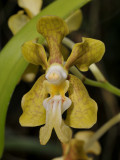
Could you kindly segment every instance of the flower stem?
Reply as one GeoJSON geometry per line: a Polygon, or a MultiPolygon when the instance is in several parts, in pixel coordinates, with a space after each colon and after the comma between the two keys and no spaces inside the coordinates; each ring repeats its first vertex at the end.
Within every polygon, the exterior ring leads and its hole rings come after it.
{"type": "MultiPolygon", "coordinates": [[[[104,76],[99,69],[95,64],[92,64],[90,67],[90,69],[92,73],[96,79],[98,81],[92,80],[86,77],[74,66],[70,68],[70,71],[80,79],[86,84],[91,86],[103,88],[114,94],[118,96],[120,96],[120,89],[119,89],[111,84],[106,80],[104,76]]],[[[69,39],[65,37],[63,40],[63,44],[64,44],[71,49],[72,49],[75,43],[69,39]]]]}
{"type": "Polygon", "coordinates": [[[73,65],[70,69],[71,73],[72,73],[76,76],[84,83],[91,86],[103,88],[114,94],[118,96],[120,96],[120,89],[119,89],[111,84],[107,81],[101,82],[92,80],[86,77],[74,66],[73,65]]]}
{"type": "Polygon", "coordinates": [[[95,64],[91,64],[89,68],[92,73],[96,79],[98,81],[102,82],[106,82],[106,79],[105,78],[99,69],[95,64]]]}
{"type": "Polygon", "coordinates": [[[85,145],[84,148],[85,150],[89,150],[87,149],[96,141],[101,138],[103,134],[104,134],[112,127],[116,124],[120,122],[120,113],[118,114],[106,123],[97,131],[85,145]]]}

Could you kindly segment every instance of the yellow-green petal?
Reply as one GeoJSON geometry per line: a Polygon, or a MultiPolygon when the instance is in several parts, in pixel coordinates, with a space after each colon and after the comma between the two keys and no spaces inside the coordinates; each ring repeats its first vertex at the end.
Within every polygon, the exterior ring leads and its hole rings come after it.
{"type": "Polygon", "coordinates": [[[70,86],[68,90],[69,98],[71,99],[72,103],[72,104],[68,110],[67,111],[67,116],[65,121],[67,125],[68,125],[74,128],[89,128],[93,126],[96,123],[97,119],[97,105],[95,101],[89,97],[89,95],[85,87],[81,81],[76,77],[70,74],[69,79],[70,86]]]}
{"type": "MultiPolygon", "coordinates": [[[[93,135],[94,137],[94,132],[90,131],[79,131],[81,132],[77,132],[75,135],[75,137],[76,139],[84,141],[85,144],[90,140],[93,135]]],[[[86,153],[92,153],[96,155],[99,155],[101,152],[101,147],[99,142],[97,141],[95,141],[86,151],[86,153]]]]}
{"type": "Polygon", "coordinates": [[[24,14],[24,11],[20,10],[22,11],[20,11],[16,14],[10,17],[8,21],[8,25],[13,34],[16,34],[26,23],[30,20],[28,16],[24,14]]]}
{"type": "Polygon", "coordinates": [[[24,95],[22,99],[22,103],[21,106],[22,104],[23,113],[20,118],[19,121],[22,126],[28,126],[32,127],[33,126],[37,126],[41,125],[45,123],[46,113],[46,112],[43,106],[43,100],[49,95],[46,92],[46,91],[43,85],[43,81],[45,80],[45,75],[42,75],[37,81],[29,92],[24,95]]]}
{"type": "Polygon", "coordinates": [[[65,68],[68,69],[73,65],[75,65],[82,71],[87,71],[89,67],[92,63],[96,63],[96,62],[100,61],[104,54],[105,50],[105,48],[104,43],[99,40],[88,38],[82,38],[82,42],[80,43],[75,44],[72,50],[72,52],[67,61],[65,65],[65,68]]]}
{"type": "Polygon", "coordinates": [[[24,57],[26,60],[27,61],[30,63],[34,64],[35,65],[40,65],[44,68],[42,69],[46,69],[47,67],[47,57],[44,49],[42,45],[37,43],[37,40],[33,40],[25,42],[22,46],[22,53],[24,57]]]}
{"type": "Polygon", "coordinates": [[[56,63],[62,64],[63,63],[63,59],[61,51],[61,42],[65,35],[66,36],[69,32],[69,30],[67,24],[60,18],[56,16],[44,16],[43,18],[42,16],[38,22],[37,27],[37,31],[41,34],[46,38],[49,49],[50,55],[49,60],[49,64],[56,63]]]}
{"type": "Polygon", "coordinates": [[[81,10],[77,10],[71,14],[66,20],[65,18],[65,21],[67,24],[70,32],[75,31],[79,29],[81,25],[83,17],[82,16],[82,11],[81,10]]]}
{"type": "Polygon", "coordinates": [[[30,18],[31,18],[39,13],[42,5],[42,0],[18,0],[18,5],[25,10],[30,18]]]}

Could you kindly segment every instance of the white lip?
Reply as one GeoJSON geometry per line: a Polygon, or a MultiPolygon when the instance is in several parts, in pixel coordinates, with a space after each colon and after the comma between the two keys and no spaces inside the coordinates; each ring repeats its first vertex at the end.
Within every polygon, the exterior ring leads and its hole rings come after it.
{"type": "Polygon", "coordinates": [[[72,132],[70,128],[65,124],[62,118],[62,116],[63,112],[69,108],[71,104],[71,100],[69,98],[65,97],[65,99],[63,103],[63,99],[61,95],[55,95],[55,96],[51,98],[52,97],[47,98],[43,101],[43,105],[46,111],[46,121],[44,126],[42,128],[41,126],[40,133],[40,140],[42,144],[46,144],[48,141],[51,135],[53,128],[54,128],[57,135],[61,142],[62,141],[64,143],[70,142],[68,141],[70,140],[72,136],[72,132]]]}
{"type": "MultiPolygon", "coordinates": [[[[50,104],[53,105],[54,103],[57,105],[59,103],[55,103],[56,102],[60,102],[59,101],[61,102],[61,107],[60,105],[61,109],[61,114],[62,114],[70,107],[72,102],[71,101],[68,97],[65,97],[65,99],[62,104],[62,96],[60,95],[56,95],[52,98],[47,98],[43,101],[43,105],[47,112],[48,109],[49,111],[50,104]]],[[[55,106],[55,108],[56,107],[58,106],[55,106]]],[[[54,110],[54,107],[53,108],[54,110]]]]}

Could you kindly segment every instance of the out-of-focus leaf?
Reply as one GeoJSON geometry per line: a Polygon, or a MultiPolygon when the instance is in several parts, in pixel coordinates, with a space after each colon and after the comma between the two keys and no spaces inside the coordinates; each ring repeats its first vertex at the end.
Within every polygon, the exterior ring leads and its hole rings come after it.
{"type": "Polygon", "coordinates": [[[65,20],[68,26],[70,32],[77,30],[80,28],[82,21],[82,11],[81,10],[77,10],[74,12],[65,20]]]}

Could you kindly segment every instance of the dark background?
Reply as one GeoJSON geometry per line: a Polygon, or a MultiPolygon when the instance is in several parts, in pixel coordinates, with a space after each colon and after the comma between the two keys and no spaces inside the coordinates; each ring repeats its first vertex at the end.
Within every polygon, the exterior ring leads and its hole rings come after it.
{"type": "MultiPolygon", "coordinates": [[[[94,38],[102,40],[105,44],[106,48],[106,52],[104,57],[98,65],[101,70],[109,81],[111,83],[119,88],[120,88],[120,82],[119,78],[120,72],[120,0],[94,0],[82,8],[83,14],[83,22],[81,27],[78,31],[71,33],[69,37],[75,42],[79,42],[83,36],[94,38]]],[[[38,137],[39,129],[41,127],[29,128],[24,128],[19,125],[19,117],[22,112],[20,102],[23,95],[31,88],[34,83],[26,83],[21,81],[16,87],[9,106],[6,123],[6,136],[5,149],[3,157],[3,160],[30,160],[34,159],[37,160],[39,159],[50,160],[51,158],[60,156],[62,151],[61,150],[60,143],[57,138],[54,132],[50,141],[47,146],[40,146],[38,137]]],[[[115,96],[112,94],[102,89],[86,86],[91,97],[97,101],[99,107],[98,116],[98,121],[91,130],[95,131],[102,126],[105,122],[111,118],[119,112],[119,108],[120,102],[119,97],[115,96]]],[[[119,147],[120,132],[119,125],[116,125],[107,132],[100,140],[102,148],[102,152],[100,156],[94,158],[97,160],[120,160],[120,145],[119,147]]],[[[17,0],[0,0],[0,49],[2,49],[12,36],[12,34],[8,27],[7,22],[9,17],[14,14],[20,9],[17,4],[17,0]]],[[[42,9],[47,5],[53,1],[51,0],[44,0],[42,9]]],[[[93,78],[92,73],[88,72],[84,74],[89,78],[93,78]]],[[[75,133],[81,130],[75,130],[74,128],[73,132],[75,133]]],[[[36,79],[42,74],[39,72],[36,79]]]]}

